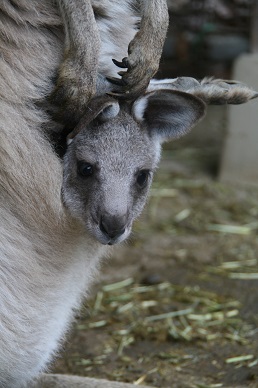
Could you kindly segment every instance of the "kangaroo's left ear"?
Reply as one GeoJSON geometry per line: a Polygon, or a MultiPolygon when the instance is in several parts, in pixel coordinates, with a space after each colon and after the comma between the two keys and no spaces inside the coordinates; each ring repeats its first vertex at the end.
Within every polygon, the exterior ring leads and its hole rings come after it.
{"type": "Polygon", "coordinates": [[[159,142],[161,143],[179,138],[187,133],[205,116],[206,106],[202,100],[190,94],[181,91],[161,90],[146,93],[146,94],[135,101],[133,105],[133,115],[138,122],[145,124],[150,135],[156,137],[159,142]]]}

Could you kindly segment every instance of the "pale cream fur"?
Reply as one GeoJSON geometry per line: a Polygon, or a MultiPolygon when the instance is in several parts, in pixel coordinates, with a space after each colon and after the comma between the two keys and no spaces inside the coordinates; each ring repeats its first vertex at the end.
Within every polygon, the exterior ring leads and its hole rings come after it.
{"type": "Polygon", "coordinates": [[[0,29],[2,36],[0,40],[0,186],[0,302],[1,309],[0,320],[0,386],[8,388],[22,386],[46,367],[68,327],[74,314],[74,309],[78,307],[90,284],[102,255],[106,249],[86,235],[84,228],[65,211],[61,201],[62,165],[43,133],[42,126],[50,125],[50,119],[36,103],[50,93],[53,87],[52,78],[60,62],[63,48],[61,22],[56,8],[51,0],[16,0],[2,2],[0,6],[0,29]]]}

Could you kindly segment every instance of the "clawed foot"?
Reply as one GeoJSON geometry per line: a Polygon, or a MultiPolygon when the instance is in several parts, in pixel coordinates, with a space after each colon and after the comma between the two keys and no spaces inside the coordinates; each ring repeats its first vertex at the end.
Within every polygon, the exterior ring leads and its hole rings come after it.
{"type": "Polygon", "coordinates": [[[107,78],[110,82],[121,88],[108,94],[121,99],[135,99],[145,92],[151,79],[155,74],[159,67],[159,63],[166,35],[168,23],[168,16],[166,0],[152,1],[148,0],[148,6],[142,6],[142,16],[140,29],[130,43],[128,49],[128,58],[123,58],[121,62],[113,59],[115,65],[126,70],[118,72],[118,75],[122,78],[107,78]]]}
{"type": "Polygon", "coordinates": [[[157,66],[151,66],[149,62],[145,57],[146,64],[144,64],[143,56],[139,56],[140,59],[136,61],[130,62],[130,56],[123,58],[121,62],[116,60],[117,59],[112,59],[113,63],[120,68],[128,70],[123,71],[119,71],[118,74],[121,78],[111,77],[107,77],[107,80],[113,84],[120,87],[119,90],[115,90],[109,93],[108,94],[114,97],[117,97],[121,99],[134,99],[138,97],[143,93],[144,93],[148,86],[151,78],[153,77],[157,70],[157,66]]]}

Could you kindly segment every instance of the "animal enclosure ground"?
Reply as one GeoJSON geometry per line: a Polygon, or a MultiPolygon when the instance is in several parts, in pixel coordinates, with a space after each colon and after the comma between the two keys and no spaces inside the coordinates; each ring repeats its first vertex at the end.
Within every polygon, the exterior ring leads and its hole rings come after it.
{"type": "Polygon", "coordinates": [[[247,187],[234,188],[217,182],[195,168],[191,160],[187,167],[160,170],[154,184],[148,207],[135,226],[133,235],[128,243],[115,249],[111,259],[104,263],[101,276],[72,331],[60,359],[56,361],[53,372],[91,376],[160,387],[192,387],[196,388],[227,387],[258,387],[258,235],[258,189],[247,187]]]}

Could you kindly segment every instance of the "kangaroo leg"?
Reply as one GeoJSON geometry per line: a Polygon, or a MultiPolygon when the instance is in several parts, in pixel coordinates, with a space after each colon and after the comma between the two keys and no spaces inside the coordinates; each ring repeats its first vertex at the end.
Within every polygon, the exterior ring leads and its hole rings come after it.
{"type": "MultiPolygon", "coordinates": [[[[136,385],[119,382],[115,382],[102,379],[89,378],[83,377],[64,375],[47,374],[43,374],[34,384],[29,386],[28,388],[87,388],[135,388],[136,385]]],[[[141,386],[143,388],[149,388],[145,387],[141,386]]]]}
{"type": "Polygon", "coordinates": [[[65,35],[64,57],[59,69],[56,87],[50,99],[59,107],[60,111],[58,116],[66,123],[71,121],[76,123],[84,112],[87,104],[94,95],[96,91],[96,84],[100,43],[99,30],[98,30],[90,0],[59,0],[58,3],[63,20],[65,35]]]}
{"type": "MultiPolygon", "coordinates": [[[[166,0],[141,0],[141,12],[142,16],[141,21],[140,28],[134,38],[130,43],[128,49],[128,58],[124,58],[121,62],[113,61],[120,67],[129,69],[127,71],[117,73],[123,77],[120,79],[113,79],[114,83],[122,85],[123,89],[122,93],[113,93],[113,95],[128,99],[137,97],[146,90],[151,78],[155,75],[159,67],[159,63],[162,52],[168,25],[168,13],[166,0]]],[[[112,82],[112,79],[108,79],[112,82]]]]}

